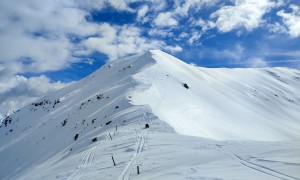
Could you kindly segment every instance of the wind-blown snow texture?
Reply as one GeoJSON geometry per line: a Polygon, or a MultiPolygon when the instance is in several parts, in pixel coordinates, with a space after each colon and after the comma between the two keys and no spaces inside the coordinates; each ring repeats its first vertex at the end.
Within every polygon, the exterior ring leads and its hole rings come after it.
{"type": "Polygon", "coordinates": [[[86,78],[24,107],[4,120],[0,132],[0,179],[147,179],[300,179],[300,71],[285,68],[247,69],[210,69],[193,67],[161,51],[156,50],[108,63],[86,78]],[[144,129],[146,122],[150,125],[149,129],[144,129]],[[136,171],[136,166],[140,167],[140,175],[136,171]],[[113,166],[112,155],[117,165],[113,166]],[[97,137],[96,143],[91,141],[97,137]]]}

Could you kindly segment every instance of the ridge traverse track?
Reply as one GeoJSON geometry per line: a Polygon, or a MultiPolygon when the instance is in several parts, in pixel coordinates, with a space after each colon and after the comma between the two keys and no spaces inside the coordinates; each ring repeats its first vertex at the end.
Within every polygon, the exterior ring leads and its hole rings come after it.
{"type": "Polygon", "coordinates": [[[90,167],[93,161],[95,153],[97,147],[95,146],[93,146],[84,156],[81,160],[80,165],[76,167],[76,171],[67,179],[69,180],[79,180],[87,168],[90,167]]]}
{"type": "MultiPolygon", "coordinates": [[[[138,159],[138,157],[142,151],[144,147],[148,132],[149,131],[141,131],[138,136],[138,141],[136,145],[135,151],[128,163],[123,170],[118,179],[119,180],[129,180],[130,178],[131,173],[133,168],[133,165],[137,163],[138,159]]],[[[147,120],[147,117],[145,112],[145,108],[143,105],[141,109],[142,111],[142,118],[145,122],[149,122],[147,120]]]]}
{"type": "MultiPolygon", "coordinates": [[[[79,180],[81,177],[85,172],[92,164],[94,159],[97,147],[97,145],[91,147],[89,151],[85,154],[81,160],[80,164],[77,166],[75,172],[70,175],[67,179],[68,180],[79,180]]],[[[103,142],[103,143],[107,141],[108,139],[108,134],[107,134],[103,142]]],[[[100,144],[102,144],[101,142],[100,144]]]]}
{"type": "Polygon", "coordinates": [[[134,153],[130,160],[126,166],[123,170],[121,174],[118,179],[119,180],[128,180],[130,176],[133,163],[134,164],[136,164],[137,160],[137,158],[141,152],[144,146],[145,142],[145,137],[147,136],[147,132],[144,132],[140,134],[138,142],[134,153]]]}

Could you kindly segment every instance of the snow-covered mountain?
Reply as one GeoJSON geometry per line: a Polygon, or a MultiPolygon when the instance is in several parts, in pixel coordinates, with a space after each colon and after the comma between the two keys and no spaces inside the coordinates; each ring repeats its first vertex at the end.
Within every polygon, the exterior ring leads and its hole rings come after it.
{"type": "Polygon", "coordinates": [[[193,67],[157,49],[142,54],[108,63],[86,78],[67,87],[44,97],[24,107],[5,119],[0,130],[0,179],[195,179],[300,179],[300,70],[284,68],[246,69],[212,69],[193,67]],[[138,165],[140,174],[136,174],[138,165]],[[147,123],[150,127],[144,128],[147,123]]]}

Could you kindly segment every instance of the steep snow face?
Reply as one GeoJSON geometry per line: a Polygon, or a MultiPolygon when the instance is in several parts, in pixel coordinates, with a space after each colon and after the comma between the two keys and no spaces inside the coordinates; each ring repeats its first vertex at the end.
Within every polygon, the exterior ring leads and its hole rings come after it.
{"type": "Polygon", "coordinates": [[[217,69],[199,68],[189,65],[172,56],[160,51],[154,50],[151,57],[157,62],[154,65],[133,76],[140,83],[133,95],[133,104],[149,104],[153,112],[162,120],[166,122],[175,129],[176,132],[183,135],[187,135],[210,138],[220,140],[255,140],[264,141],[293,140],[300,139],[300,71],[295,69],[281,68],[249,69],[217,69]]]}

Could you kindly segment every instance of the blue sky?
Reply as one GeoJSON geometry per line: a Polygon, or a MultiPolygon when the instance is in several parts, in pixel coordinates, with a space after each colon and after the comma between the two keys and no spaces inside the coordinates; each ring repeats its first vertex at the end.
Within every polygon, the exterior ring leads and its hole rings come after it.
{"type": "Polygon", "coordinates": [[[0,114],[5,114],[49,92],[65,86],[69,83],[83,78],[97,69],[106,62],[146,51],[150,49],[160,49],[185,61],[199,66],[215,68],[222,67],[234,68],[267,67],[275,67],[280,66],[300,69],[300,2],[296,0],[179,0],[172,1],[164,0],[149,0],[145,1],[135,0],[48,0],[41,2],[34,0],[2,0],[0,4],[0,104],[0,114]]]}

